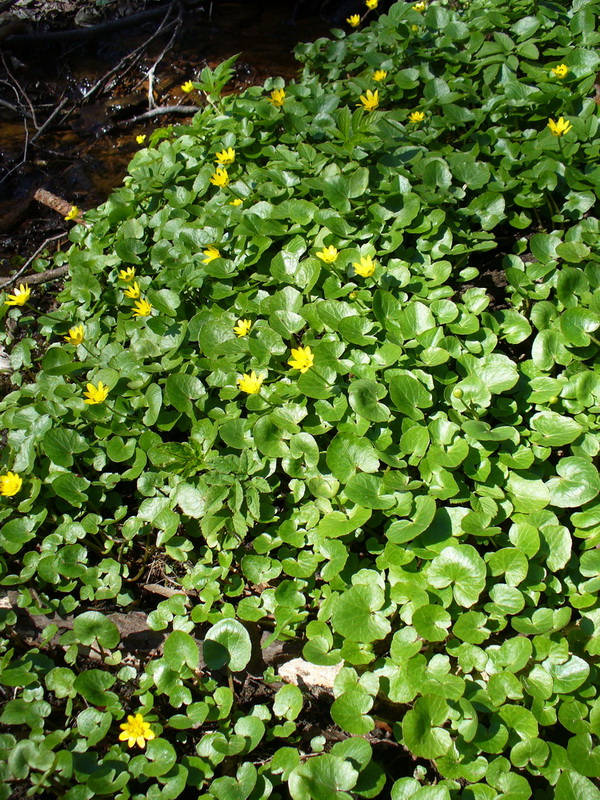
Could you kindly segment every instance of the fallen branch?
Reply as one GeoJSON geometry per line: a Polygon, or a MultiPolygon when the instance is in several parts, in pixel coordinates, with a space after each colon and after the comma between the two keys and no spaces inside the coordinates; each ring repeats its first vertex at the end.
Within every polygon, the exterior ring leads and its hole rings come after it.
{"type": "Polygon", "coordinates": [[[129,126],[145,119],[167,114],[174,114],[193,115],[202,109],[197,106],[184,106],[178,105],[176,106],[168,106],[155,108],[145,112],[129,120],[122,121],[111,127],[129,126]]]}
{"type": "MultiPolygon", "coordinates": [[[[37,257],[46,247],[51,242],[62,238],[66,238],[66,231],[60,233],[48,238],[39,246],[35,252],[20,268],[13,276],[0,285],[0,290],[16,282],[37,257]]],[[[39,283],[59,277],[59,275],[48,278],[47,276],[60,270],[63,271],[59,274],[64,274],[68,269],[68,264],[55,270],[51,270],[40,273],[36,273],[23,279],[23,282],[34,283],[39,283]]]]}
{"type": "Polygon", "coordinates": [[[19,45],[51,43],[58,41],[68,41],[95,38],[128,27],[137,25],[164,15],[164,6],[137,13],[84,28],[61,31],[49,31],[33,34],[18,34],[7,37],[4,45],[19,45]]]}

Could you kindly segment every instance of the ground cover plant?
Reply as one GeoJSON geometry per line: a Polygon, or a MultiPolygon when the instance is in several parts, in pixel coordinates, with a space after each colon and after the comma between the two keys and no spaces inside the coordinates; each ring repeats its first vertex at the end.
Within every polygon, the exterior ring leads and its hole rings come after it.
{"type": "Polygon", "coordinates": [[[428,800],[597,800],[600,796],[599,606],[600,480],[598,469],[600,278],[598,235],[598,2],[398,3],[378,18],[375,2],[344,31],[297,49],[303,75],[289,86],[277,79],[234,96],[223,95],[232,64],[226,63],[186,87],[203,105],[190,125],[156,130],[133,159],[124,186],[72,228],[72,247],[55,261],[69,264],[70,277],[53,306],[24,284],[5,297],[14,388],[0,404],[6,434],[0,482],[2,759],[0,796],[159,798],[346,800],[353,797],[428,800]],[[316,686],[281,682],[277,666],[293,654],[320,668],[338,667],[331,696],[316,686]]]}

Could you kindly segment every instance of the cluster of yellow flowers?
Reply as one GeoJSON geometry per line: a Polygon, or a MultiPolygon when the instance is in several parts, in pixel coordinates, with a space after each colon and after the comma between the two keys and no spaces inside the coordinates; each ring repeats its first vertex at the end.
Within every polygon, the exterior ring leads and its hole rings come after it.
{"type": "MultiPolygon", "coordinates": [[[[551,118],[549,118],[547,126],[555,137],[559,137],[569,132],[573,127],[571,123],[562,116],[556,121],[551,118]]],[[[567,65],[562,63],[551,69],[551,73],[556,77],[560,79],[565,78],[568,73],[569,69],[567,65]]]]}
{"type": "Polygon", "coordinates": [[[124,295],[129,298],[136,300],[134,307],[133,317],[145,317],[150,315],[152,311],[152,305],[146,299],[141,297],[141,289],[138,282],[134,281],[135,275],[135,268],[131,267],[127,267],[119,272],[118,278],[127,283],[133,282],[131,286],[124,290],[124,295]]]}

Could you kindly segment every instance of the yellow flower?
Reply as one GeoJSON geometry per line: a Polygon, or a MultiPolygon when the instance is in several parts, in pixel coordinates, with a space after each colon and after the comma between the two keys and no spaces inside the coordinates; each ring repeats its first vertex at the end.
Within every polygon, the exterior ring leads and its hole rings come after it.
{"type": "Polygon", "coordinates": [[[150,315],[152,310],[152,306],[146,299],[136,300],[134,307],[135,309],[133,313],[133,317],[145,317],[150,315]]]}
{"type": "Polygon", "coordinates": [[[254,370],[249,374],[244,374],[239,378],[237,380],[238,388],[242,391],[249,394],[255,394],[259,393],[260,389],[266,375],[257,375],[254,370]]]}
{"type": "Polygon", "coordinates": [[[27,284],[20,284],[18,288],[16,289],[14,294],[7,294],[8,299],[5,300],[5,304],[11,306],[23,306],[29,299],[31,295],[31,290],[27,284]]]}
{"type": "Polygon", "coordinates": [[[354,269],[356,273],[362,277],[366,278],[371,276],[374,274],[376,266],[376,262],[373,261],[370,255],[361,257],[359,262],[353,264],[354,269]]]}
{"type": "Polygon", "coordinates": [[[118,275],[119,279],[126,282],[129,282],[133,280],[135,276],[135,268],[131,267],[127,267],[127,268],[120,271],[118,275]]]}
{"type": "Polygon", "coordinates": [[[215,173],[213,173],[211,178],[210,183],[218,187],[222,188],[226,187],[229,183],[229,177],[226,169],[217,167],[215,173]]]}
{"type": "Polygon", "coordinates": [[[426,2],[419,2],[412,6],[413,10],[417,11],[418,12],[422,12],[426,9],[427,5],[426,2]]]}
{"type": "Polygon", "coordinates": [[[379,105],[379,94],[377,89],[372,93],[370,89],[366,91],[366,96],[362,95],[361,94],[360,99],[361,103],[357,104],[359,106],[362,104],[366,111],[370,112],[376,109],[379,105]]]}
{"type": "Polygon", "coordinates": [[[142,715],[138,713],[135,715],[127,715],[127,722],[120,725],[122,731],[119,735],[119,741],[127,741],[129,749],[137,744],[137,747],[144,748],[146,742],[155,738],[155,733],[152,731],[149,723],[145,722],[142,715]]]}
{"type": "Polygon", "coordinates": [[[181,90],[186,94],[191,92],[194,90],[194,86],[191,80],[187,81],[181,85],[181,90]]]}
{"type": "Polygon", "coordinates": [[[369,10],[373,10],[377,8],[378,4],[378,0],[365,0],[365,4],[366,6],[369,10]]]}
{"type": "Polygon", "coordinates": [[[80,212],[80,210],[77,206],[73,205],[70,210],[65,216],[65,221],[70,221],[75,219],[79,216],[80,212]]]}
{"type": "Polygon", "coordinates": [[[314,356],[309,346],[308,346],[290,350],[292,357],[287,362],[292,368],[297,369],[302,373],[307,372],[309,368],[313,366],[314,360],[314,356]]]}
{"type": "Polygon", "coordinates": [[[223,149],[221,152],[217,152],[215,156],[216,161],[222,166],[226,166],[234,163],[235,159],[235,150],[231,147],[223,149]]]}
{"type": "Polygon", "coordinates": [[[85,398],[84,402],[91,405],[103,403],[108,395],[109,390],[107,386],[102,383],[102,381],[99,381],[97,387],[90,383],[88,383],[86,387],[87,391],[83,393],[85,398]]]}
{"type": "Polygon", "coordinates": [[[548,122],[548,126],[551,132],[555,136],[560,136],[570,131],[573,125],[561,116],[556,122],[550,118],[548,122]]]}
{"type": "Polygon", "coordinates": [[[359,26],[361,20],[359,15],[358,14],[354,14],[352,15],[346,19],[347,23],[352,27],[355,28],[359,26]]]}
{"type": "Polygon", "coordinates": [[[388,73],[387,71],[379,69],[374,72],[373,76],[373,80],[379,82],[383,80],[387,77],[388,73]]]}
{"type": "Polygon", "coordinates": [[[239,337],[245,336],[249,333],[252,326],[252,322],[247,319],[239,319],[236,326],[233,329],[235,334],[239,337]]]}
{"type": "Polygon", "coordinates": [[[65,341],[68,343],[76,346],[82,344],[85,338],[84,326],[81,323],[80,325],[73,327],[69,329],[68,335],[64,336],[65,341]]]}
{"type": "Polygon", "coordinates": [[[132,286],[124,290],[124,295],[129,298],[134,299],[138,299],[141,295],[141,289],[138,282],[136,280],[132,286]]]}
{"type": "Polygon", "coordinates": [[[243,204],[243,200],[239,198],[236,198],[232,201],[230,201],[229,205],[231,205],[235,207],[238,207],[242,205],[243,204]]]}
{"type": "Polygon", "coordinates": [[[323,247],[323,250],[316,253],[316,257],[317,257],[325,263],[328,264],[334,263],[338,257],[339,253],[336,247],[333,246],[323,247]]]}
{"type": "Polygon", "coordinates": [[[569,68],[563,63],[551,69],[551,72],[558,78],[563,78],[568,74],[569,68]]]}
{"type": "Polygon", "coordinates": [[[9,471],[6,474],[0,475],[0,495],[8,497],[13,496],[19,492],[22,486],[22,478],[16,473],[9,471]]]}
{"type": "Polygon", "coordinates": [[[216,259],[221,257],[220,251],[214,246],[211,246],[202,252],[207,257],[203,259],[202,263],[207,264],[216,259]]]}
{"type": "Polygon", "coordinates": [[[146,135],[145,134],[141,134],[136,136],[136,141],[138,144],[142,144],[144,143],[146,139],[146,135]]]}
{"type": "Polygon", "coordinates": [[[416,124],[422,122],[425,118],[425,112],[415,111],[410,114],[408,118],[411,123],[415,123],[416,124]]]}
{"type": "Polygon", "coordinates": [[[415,24],[412,24],[411,26],[411,30],[414,32],[418,32],[420,30],[419,25],[415,24]]]}
{"type": "Polygon", "coordinates": [[[281,89],[274,89],[270,95],[269,101],[276,107],[280,107],[283,105],[285,97],[285,90],[281,89]]]}

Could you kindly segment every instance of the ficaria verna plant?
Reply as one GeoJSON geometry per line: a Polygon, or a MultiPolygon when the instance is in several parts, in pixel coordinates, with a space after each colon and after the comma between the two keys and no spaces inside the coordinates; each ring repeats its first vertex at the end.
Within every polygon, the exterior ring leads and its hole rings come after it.
{"type": "Polygon", "coordinates": [[[70,249],[54,259],[70,268],[51,314],[35,311],[42,288],[22,285],[3,298],[13,388],[0,404],[5,436],[0,471],[1,797],[247,800],[345,800],[376,797],[394,800],[596,800],[600,799],[599,572],[600,273],[598,203],[598,2],[588,0],[395,3],[386,15],[370,2],[345,29],[296,50],[303,74],[287,86],[280,78],[222,97],[234,58],[181,87],[200,104],[191,124],[156,130],[134,156],[123,186],[72,228],[70,249]],[[284,682],[278,668],[295,656],[319,677],[284,682]]]}

